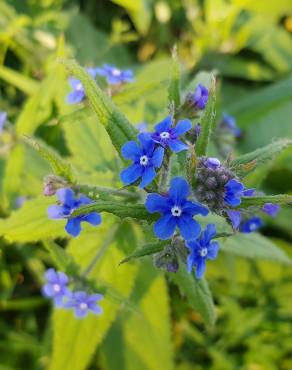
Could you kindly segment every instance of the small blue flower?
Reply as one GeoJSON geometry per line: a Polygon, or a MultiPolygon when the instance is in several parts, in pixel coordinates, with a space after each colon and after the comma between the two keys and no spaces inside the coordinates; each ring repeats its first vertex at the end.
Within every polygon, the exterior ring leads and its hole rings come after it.
{"type": "Polygon", "coordinates": [[[94,212],[85,215],[81,215],[74,217],[70,218],[73,211],[77,209],[83,205],[89,204],[93,202],[93,201],[82,194],[79,198],[75,198],[74,193],[71,189],[67,188],[62,188],[56,191],[57,197],[61,204],[59,205],[53,205],[48,208],[48,217],[52,219],[68,219],[66,224],[65,229],[68,233],[74,237],[78,236],[81,231],[81,222],[87,222],[94,226],[101,224],[101,217],[98,213],[94,212]]]}
{"type": "Polygon", "coordinates": [[[45,276],[47,283],[43,286],[42,291],[45,296],[49,298],[53,298],[54,302],[54,304],[58,307],[62,307],[64,303],[64,298],[71,294],[67,286],[69,279],[65,273],[55,271],[55,269],[51,268],[46,271],[45,276]]]}
{"type": "Polygon", "coordinates": [[[210,157],[206,159],[204,163],[205,167],[211,169],[215,170],[221,166],[221,163],[219,159],[211,157],[210,157]]]}
{"type": "Polygon", "coordinates": [[[200,110],[204,110],[208,101],[208,99],[209,93],[207,88],[201,84],[198,84],[193,95],[193,103],[195,107],[196,108],[200,110]]]}
{"type": "Polygon", "coordinates": [[[239,137],[241,134],[241,130],[237,127],[235,118],[232,116],[227,114],[223,114],[223,118],[220,124],[221,127],[226,128],[236,137],[239,137]]]}
{"type": "MultiPolygon", "coordinates": [[[[79,80],[74,77],[69,77],[68,81],[73,91],[68,94],[67,97],[67,103],[69,104],[73,104],[80,103],[85,97],[85,91],[83,86],[80,80],[79,80]]],[[[86,71],[94,78],[95,78],[97,73],[96,69],[92,68],[86,68],[86,71]]]]}
{"type": "Polygon", "coordinates": [[[167,116],[166,118],[155,126],[155,132],[151,134],[153,141],[159,144],[164,147],[168,147],[174,152],[179,152],[183,150],[188,150],[188,145],[184,144],[179,138],[182,134],[183,135],[190,130],[192,126],[191,121],[187,119],[178,121],[178,123],[173,128],[172,124],[172,120],[171,116],[167,116]]]}
{"type": "Polygon", "coordinates": [[[214,224],[208,224],[205,230],[201,233],[200,237],[194,240],[190,240],[186,241],[186,246],[190,252],[187,259],[187,266],[188,272],[191,272],[194,265],[196,268],[195,274],[198,279],[202,278],[205,272],[206,268],[206,259],[212,260],[216,259],[218,253],[219,247],[219,243],[216,241],[211,241],[216,234],[216,229],[214,224]]]}
{"type": "Polygon", "coordinates": [[[155,144],[147,134],[139,134],[138,138],[140,142],[140,146],[134,141],[130,141],[123,145],[122,150],[122,154],[124,158],[128,159],[133,161],[133,164],[121,172],[120,176],[122,181],[126,185],[134,183],[137,179],[141,178],[142,180],[139,186],[143,188],[152,182],[156,175],[155,168],[160,168],[163,160],[164,153],[164,149],[160,147],[155,149],[155,144]]]}
{"type": "Polygon", "coordinates": [[[1,134],[4,128],[5,123],[7,119],[7,113],[5,112],[0,112],[0,134],[1,134]]]}
{"type": "Polygon", "coordinates": [[[280,209],[280,205],[279,204],[267,203],[262,207],[262,211],[266,213],[267,214],[272,217],[276,217],[280,209]]]}
{"type": "Polygon", "coordinates": [[[168,239],[172,236],[177,226],[179,228],[184,239],[194,239],[200,234],[201,228],[198,222],[193,219],[193,216],[200,214],[204,216],[208,215],[208,209],[200,204],[186,200],[190,193],[189,185],[185,179],[178,177],[173,179],[172,178],[168,195],[164,196],[155,193],[148,195],[145,205],[148,211],[151,213],[159,212],[162,216],[154,225],[154,230],[155,234],[158,238],[163,240],[168,239]]]}
{"type": "Polygon", "coordinates": [[[251,233],[256,231],[263,226],[263,222],[261,218],[256,216],[255,216],[242,223],[240,227],[240,232],[245,233],[251,233]]]}
{"type": "Polygon", "coordinates": [[[94,294],[90,295],[88,294],[84,291],[76,291],[78,292],[73,292],[71,296],[65,304],[64,307],[67,308],[73,308],[75,313],[76,318],[82,318],[86,317],[89,312],[90,311],[97,315],[101,314],[102,312],[102,308],[96,303],[103,298],[103,295],[99,294],[94,294]]]}
{"type": "Polygon", "coordinates": [[[107,64],[105,64],[100,68],[96,68],[97,75],[98,74],[106,78],[108,83],[112,85],[124,83],[131,82],[135,81],[134,80],[133,73],[132,71],[128,69],[126,70],[122,70],[118,68],[115,66],[107,64]]]}

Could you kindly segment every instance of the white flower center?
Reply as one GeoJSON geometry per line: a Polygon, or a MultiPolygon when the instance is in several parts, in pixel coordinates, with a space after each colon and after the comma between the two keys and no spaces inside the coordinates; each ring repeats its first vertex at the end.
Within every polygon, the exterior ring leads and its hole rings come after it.
{"type": "Polygon", "coordinates": [[[147,156],[145,155],[144,155],[140,157],[140,165],[145,166],[148,164],[149,160],[147,156]]]}
{"type": "Polygon", "coordinates": [[[112,70],[112,75],[117,77],[121,75],[121,71],[119,69],[115,68],[112,70]]]}
{"type": "Polygon", "coordinates": [[[160,137],[163,139],[168,139],[170,136],[169,132],[163,131],[165,132],[160,133],[160,137]]]}
{"type": "Polygon", "coordinates": [[[171,209],[171,212],[174,217],[178,217],[181,216],[182,212],[182,209],[181,208],[177,206],[173,206],[171,209]]]}
{"type": "Polygon", "coordinates": [[[208,253],[208,249],[206,248],[202,248],[199,253],[200,253],[201,258],[202,257],[206,257],[206,256],[208,253]]]}
{"type": "Polygon", "coordinates": [[[54,284],[53,286],[53,290],[55,293],[59,293],[61,290],[61,286],[58,284],[54,284]]]}
{"type": "Polygon", "coordinates": [[[78,91],[82,91],[83,90],[83,86],[81,82],[77,84],[76,89],[78,91]]]}
{"type": "Polygon", "coordinates": [[[257,229],[257,225],[255,223],[251,223],[250,225],[250,229],[251,231],[255,231],[257,229]]]}
{"type": "Polygon", "coordinates": [[[87,303],[83,302],[79,304],[79,308],[82,310],[84,310],[88,309],[88,307],[87,303]]]}

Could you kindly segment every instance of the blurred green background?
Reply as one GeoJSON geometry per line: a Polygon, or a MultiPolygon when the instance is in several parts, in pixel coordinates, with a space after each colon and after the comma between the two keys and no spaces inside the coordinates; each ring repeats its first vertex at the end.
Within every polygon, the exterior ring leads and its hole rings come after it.
{"type": "MultiPolygon", "coordinates": [[[[34,198],[42,193],[42,178],[50,172],[48,165],[31,149],[21,143],[19,136],[34,134],[67,158],[77,168],[82,181],[102,185],[119,186],[115,155],[105,134],[83,110],[66,104],[65,97],[69,90],[64,70],[55,62],[58,57],[74,57],[84,66],[94,66],[109,63],[134,69],[136,81],[113,99],[133,124],[145,121],[153,125],[167,113],[167,86],[171,68],[170,50],[176,44],[181,65],[184,86],[200,70],[214,71],[219,82],[218,121],[223,111],[234,115],[243,134],[236,148],[237,153],[243,153],[267,144],[276,138],[292,137],[292,0],[158,0],[0,0],[0,111],[8,111],[9,125],[0,138],[0,215],[4,220],[19,207],[24,198],[33,199],[24,211],[33,213],[34,198]]],[[[84,370],[292,370],[292,267],[272,262],[249,260],[222,253],[216,262],[209,265],[207,277],[216,302],[218,319],[215,328],[205,328],[201,317],[189,307],[175,286],[165,280],[145,258],[139,272],[134,264],[117,268],[118,263],[131,246],[139,242],[139,230],[129,222],[120,224],[114,244],[104,262],[95,271],[110,280],[121,294],[138,303],[146,318],[142,320],[126,304],[104,305],[105,315],[76,327],[60,312],[51,316],[51,304],[40,296],[43,270],[51,264],[50,256],[40,241],[37,224],[30,226],[34,239],[24,236],[25,224],[13,219],[8,237],[2,238],[0,221],[0,370],[84,370]]],[[[248,177],[247,185],[261,187],[267,193],[292,193],[292,149],[287,149],[274,161],[248,177]]],[[[292,207],[282,209],[277,219],[269,220],[262,232],[292,257],[292,207]]],[[[102,242],[115,220],[109,216],[98,231],[88,231],[78,239],[68,243],[68,250],[80,264],[86,264],[90,254],[102,242]]],[[[60,228],[46,230],[48,236],[60,237],[60,244],[66,244],[60,228]]]]}

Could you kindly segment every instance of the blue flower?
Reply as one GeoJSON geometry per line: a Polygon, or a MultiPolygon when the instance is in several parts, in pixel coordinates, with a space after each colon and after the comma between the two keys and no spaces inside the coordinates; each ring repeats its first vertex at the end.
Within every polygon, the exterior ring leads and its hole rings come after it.
{"type": "Polygon", "coordinates": [[[58,307],[62,307],[64,303],[64,298],[68,296],[70,292],[67,286],[69,279],[65,273],[56,271],[52,268],[51,268],[46,271],[45,276],[47,283],[43,286],[42,291],[45,296],[49,298],[53,298],[54,302],[54,304],[58,307]]]}
{"type": "Polygon", "coordinates": [[[124,83],[131,82],[135,81],[134,80],[133,73],[132,71],[128,69],[126,70],[122,70],[118,68],[115,66],[107,64],[103,64],[102,68],[96,68],[97,75],[98,74],[106,78],[108,83],[112,85],[124,83]]]}
{"type": "Polygon", "coordinates": [[[198,84],[193,95],[193,103],[195,107],[196,108],[200,110],[204,110],[208,101],[208,99],[209,93],[207,88],[201,84],[198,84]]]}
{"type": "Polygon", "coordinates": [[[216,259],[218,253],[219,247],[219,243],[216,241],[211,241],[216,234],[216,229],[214,224],[208,224],[205,230],[201,233],[200,237],[194,240],[187,240],[186,245],[190,252],[187,259],[187,266],[188,272],[191,272],[194,265],[196,268],[195,274],[198,279],[202,278],[206,269],[206,259],[212,260],[216,259]]]}
{"type": "Polygon", "coordinates": [[[155,193],[148,195],[145,205],[148,211],[151,213],[159,212],[162,216],[154,225],[154,230],[155,234],[158,238],[163,240],[168,239],[172,236],[175,231],[176,227],[178,227],[184,239],[194,239],[199,235],[201,228],[198,222],[193,219],[193,216],[200,214],[204,216],[208,215],[208,209],[201,204],[192,202],[187,200],[190,192],[189,185],[185,179],[179,177],[172,179],[168,195],[164,196],[155,193]]]}
{"type": "MultiPolygon", "coordinates": [[[[79,80],[74,77],[70,77],[68,80],[69,84],[70,84],[73,91],[68,94],[67,97],[67,103],[72,104],[80,103],[85,97],[85,91],[83,86],[80,80],[79,80]]],[[[86,71],[94,78],[95,78],[97,73],[96,69],[92,68],[86,68],[86,71]]]]}
{"type": "Polygon", "coordinates": [[[101,224],[101,217],[98,213],[94,212],[85,215],[81,215],[74,217],[70,218],[73,211],[84,205],[92,203],[92,200],[83,195],[82,194],[79,198],[75,198],[74,193],[71,189],[67,188],[62,188],[56,191],[57,197],[61,204],[59,205],[53,205],[48,208],[48,217],[52,219],[68,219],[66,224],[65,229],[68,233],[74,237],[78,236],[81,231],[81,222],[87,222],[95,226],[101,224]]]}
{"type": "Polygon", "coordinates": [[[276,217],[280,209],[280,205],[279,204],[267,203],[262,207],[262,211],[266,213],[267,214],[272,217],[276,217]]]}
{"type": "Polygon", "coordinates": [[[230,179],[225,186],[225,195],[224,199],[225,203],[233,207],[235,207],[241,204],[241,197],[243,196],[244,186],[240,182],[235,179],[230,179]]]}
{"type": "Polygon", "coordinates": [[[139,134],[138,138],[140,142],[140,146],[134,141],[130,141],[123,145],[122,150],[122,154],[124,158],[128,159],[133,161],[133,164],[121,172],[120,176],[123,183],[127,185],[134,183],[137,179],[141,178],[142,180],[139,186],[143,188],[152,182],[156,175],[155,168],[159,168],[161,165],[163,160],[164,152],[163,148],[160,147],[155,149],[155,143],[151,140],[147,134],[139,134]]]}
{"type": "Polygon", "coordinates": [[[235,119],[233,116],[227,114],[223,114],[223,118],[220,124],[221,127],[226,128],[236,137],[239,137],[241,133],[241,130],[237,127],[235,119]]]}
{"type": "Polygon", "coordinates": [[[240,227],[240,232],[245,233],[250,233],[256,231],[261,227],[263,226],[263,222],[261,218],[256,216],[255,216],[242,223],[240,227]]]}
{"type": "Polygon", "coordinates": [[[0,112],[0,134],[1,134],[4,128],[5,123],[7,119],[7,113],[5,112],[0,112]]]}
{"type": "Polygon", "coordinates": [[[102,308],[96,303],[104,297],[100,294],[94,294],[90,295],[88,294],[84,291],[79,291],[72,293],[71,297],[68,300],[64,305],[65,308],[73,308],[75,313],[76,318],[82,318],[86,317],[89,311],[93,312],[93,313],[98,315],[102,313],[102,308]]]}
{"type": "Polygon", "coordinates": [[[177,125],[172,128],[172,120],[171,116],[169,116],[155,126],[155,132],[151,134],[153,141],[159,144],[164,147],[169,147],[172,151],[177,152],[188,149],[188,146],[182,142],[179,138],[180,136],[185,134],[186,132],[190,130],[192,126],[191,121],[187,119],[178,121],[177,125]]]}

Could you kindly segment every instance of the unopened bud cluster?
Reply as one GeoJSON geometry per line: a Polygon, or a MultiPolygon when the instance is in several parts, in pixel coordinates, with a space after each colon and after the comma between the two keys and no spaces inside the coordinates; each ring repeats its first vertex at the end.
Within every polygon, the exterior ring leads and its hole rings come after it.
{"type": "Polygon", "coordinates": [[[207,204],[210,210],[221,215],[225,207],[224,199],[226,192],[225,185],[232,179],[236,177],[235,176],[230,169],[223,165],[218,161],[218,163],[212,163],[209,158],[204,157],[200,157],[198,161],[197,169],[196,174],[196,185],[195,194],[198,200],[199,201],[205,204],[207,204]]]}

